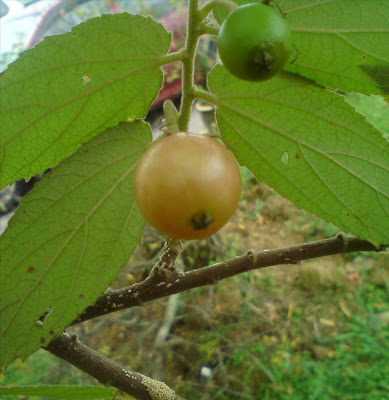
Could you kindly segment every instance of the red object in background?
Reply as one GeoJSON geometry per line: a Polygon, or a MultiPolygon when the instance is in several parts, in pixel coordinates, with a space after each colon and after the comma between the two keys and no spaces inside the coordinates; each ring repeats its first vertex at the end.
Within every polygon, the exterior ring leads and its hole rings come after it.
{"type": "Polygon", "coordinates": [[[351,281],[355,281],[357,280],[359,276],[359,272],[357,271],[358,272],[349,273],[347,276],[347,280],[351,281]]]}

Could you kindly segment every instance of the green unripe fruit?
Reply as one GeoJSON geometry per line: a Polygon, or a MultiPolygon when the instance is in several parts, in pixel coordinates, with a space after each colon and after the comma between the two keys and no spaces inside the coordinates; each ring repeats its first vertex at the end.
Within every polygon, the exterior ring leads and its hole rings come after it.
{"type": "Polygon", "coordinates": [[[285,65],[292,51],[291,33],[287,21],[274,9],[266,5],[257,3],[237,7],[224,21],[220,29],[218,37],[218,49],[221,60],[229,72],[240,79],[251,81],[259,81],[268,79],[274,76],[285,65]]]}

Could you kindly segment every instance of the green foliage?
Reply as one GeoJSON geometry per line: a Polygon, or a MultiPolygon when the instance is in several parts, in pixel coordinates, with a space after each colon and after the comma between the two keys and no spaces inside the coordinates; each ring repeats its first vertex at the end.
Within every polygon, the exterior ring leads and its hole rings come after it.
{"type": "MultiPolygon", "coordinates": [[[[24,363],[19,359],[9,366],[6,371],[0,374],[0,388],[9,387],[32,387],[38,384],[49,386],[47,385],[77,386],[82,385],[87,386],[96,384],[95,380],[68,363],[52,355],[46,351],[41,349],[31,355],[24,363]]],[[[9,400],[20,400],[20,396],[10,394],[9,400]]],[[[47,397],[38,396],[40,397],[31,397],[31,399],[48,400],[47,397]]]]}
{"type": "Polygon", "coordinates": [[[221,134],[234,149],[238,161],[252,171],[258,179],[264,181],[299,207],[311,212],[349,232],[377,243],[384,243],[389,241],[389,184],[389,143],[345,102],[342,97],[314,85],[309,80],[288,74],[274,77],[271,81],[256,83],[243,82],[233,77],[221,66],[215,66],[208,79],[209,88],[217,97],[217,120],[221,134]]]}
{"type": "MultiPolygon", "coordinates": [[[[286,64],[285,69],[314,80],[319,84],[328,87],[368,94],[383,94],[387,97],[389,86],[388,76],[389,32],[389,5],[386,0],[322,1],[313,2],[309,0],[280,0],[276,3],[284,13],[291,28],[293,41],[297,49],[297,60],[293,63],[286,64]]],[[[225,19],[228,13],[220,7],[213,12],[219,24],[225,19]]],[[[260,3],[260,0],[235,0],[238,5],[256,2],[260,3]]]]}
{"type": "Polygon", "coordinates": [[[367,120],[374,126],[383,133],[384,137],[389,141],[389,103],[385,102],[382,97],[374,95],[369,96],[365,96],[359,93],[351,93],[346,96],[346,101],[356,109],[360,113],[366,116],[367,120]]]}
{"type": "MultiPolygon", "coordinates": [[[[335,352],[333,359],[320,360],[314,360],[305,356],[297,363],[300,365],[293,365],[289,368],[285,365],[280,369],[273,369],[273,373],[277,375],[277,384],[266,384],[264,399],[281,400],[291,399],[304,400],[330,400],[337,398],[348,400],[382,400],[389,389],[389,326],[385,326],[379,323],[375,317],[367,312],[368,303],[360,303],[365,311],[354,315],[352,321],[345,325],[346,333],[340,334],[328,339],[326,345],[334,346],[335,352]]],[[[386,305],[389,306],[389,298],[386,293],[386,305]]]]}
{"type": "Polygon", "coordinates": [[[385,0],[365,0],[322,2],[311,3],[308,7],[306,1],[285,0],[278,3],[286,14],[299,54],[295,63],[287,65],[285,69],[292,72],[296,72],[306,77],[314,80],[321,85],[350,92],[355,91],[367,94],[383,94],[387,96],[389,88],[389,83],[387,79],[389,46],[388,36],[389,32],[389,3],[385,0]]]}
{"type": "Polygon", "coordinates": [[[80,145],[109,127],[117,125],[121,121],[144,117],[162,85],[161,56],[165,55],[170,46],[171,36],[162,25],[150,18],[137,15],[120,14],[112,16],[106,15],[83,23],[63,35],[48,37],[36,47],[21,54],[19,59],[8,67],[1,79],[2,104],[0,117],[2,122],[0,161],[2,168],[0,187],[21,178],[28,178],[58,164],[58,162],[78,149],[80,145]]]}
{"type": "MultiPolygon", "coordinates": [[[[133,173],[137,161],[151,140],[150,127],[140,121],[130,122],[144,117],[162,85],[161,65],[180,60],[190,72],[191,64],[186,53],[175,53],[175,59],[165,57],[172,38],[164,27],[148,17],[121,14],[91,19],[65,34],[46,38],[44,42],[22,54],[1,76],[1,133],[0,138],[1,186],[55,167],[24,200],[1,240],[2,257],[0,285],[6,288],[0,299],[1,365],[7,365],[19,356],[24,359],[61,331],[103,292],[139,244],[144,222],[134,202],[133,173]]],[[[259,180],[263,180],[298,206],[360,237],[379,243],[389,242],[389,143],[340,96],[326,88],[388,96],[389,6],[387,0],[317,0],[278,0],[278,4],[287,16],[299,54],[295,63],[286,65],[287,72],[265,83],[246,83],[233,78],[221,65],[213,69],[208,82],[213,94],[195,91],[188,78],[182,103],[189,110],[195,95],[216,105],[220,133],[233,150],[239,161],[250,169],[259,180]]],[[[272,360],[262,357],[271,348],[265,344],[233,355],[232,367],[246,362],[246,373],[242,378],[247,390],[252,380],[259,376],[271,382],[264,392],[273,399],[284,399],[291,395],[282,382],[291,377],[295,390],[293,399],[326,399],[318,395],[335,380],[338,387],[344,380],[348,392],[328,391],[331,396],[359,395],[352,383],[365,395],[361,376],[373,383],[370,399],[378,399],[388,373],[387,332],[365,316],[360,320],[354,319],[350,327],[353,335],[338,337],[332,344],[336,349],[336,358],[327,364],[300,357],[289,357],[285,341],[272,360]],[[353,345],[360,349],[353,358],[346,352],[353,345]]],[[[212,350],[221,338],[211,338],[202,344],[201,353],[214,358],[212,350]]],[[[367,115],[366,109],[353,93],[346,98],[360,113],[367,115]]],[[[375,126],[383,131],[388,127],[387,112],[375,126]]],[[[275,290],[275,278],[269,275],[261,284],[275,290]]],[[[253,216],[261,209],[262,202],[254,202],[253,216]]],[[[238,251],[232,241],[228,250],[233,257],[238,251]]],[[[191,25],[193,37],[202,33],[191,25]]],[[[215,15],[220,23],[223,17],[217,8],[215,15]]],[[[194,262],[193,254],[188,254],[188,260],[194,262]]],[[[236,0],[241,5],[251,0],[236,0]]]]}
{"type": "Polygon", "coordinates": [[[150,126],[139,121],[134,123],[126,123],[110,129],[88,143],[59,166],[27,195],[17,215],[11,220],[10,227],[1,238],[2,256],[0,286],[7,288],[0,299],[1,319],[1,365],[7,365],[17,357],[24,359],[75,319],[81,311],[95,300],[105,289],[128,260],[140,240],[143,228],[143,219],[135,202],[133,183],[135,165],[151,138],[150,126]],[[43,323],[37,320],[50,310],[43,323]]]}
{"type": "Polygon", "coordinates": [[[53,385],[45,386],[30,386],[8,387],[0,387],[0,395],[7,396],[7,395],[42,396],[48,396],[52,399],[89,400],[88,399],[96,400],[94,399],[112,399],[112,398],[116,389],[96,386],[69,386],[53,385]]]}
{"type": "MultiPolygon", "coordinates": [[[[376,317],[377,310],[389,307],[389,293],[387,289],[381,289],[367,284],[355,291],[355,299],[351,301],[354,311],[350,320],[346,320],[339,333],[340,321],[345,318],[336,304],[344,299],[344,295],[337,296],[330,290],[325,296],[314,293],[319,306],[314,306],[319,318],[325,318],[324,308],[339,309],[338,314],[335,318],[333,332],[321,340],[304,338],[312,324],[305,319],[310,318],[306,310],[294,309],[293,316],[286,321],[274,322],[273,326],[248,340],[242,331],[242,324],[249,330],[266,319],[266,308],[254,318],[248,314],[246,319],[242,319],[245,309],[250,309],[247,304],[242,304],[243,309],[239,316],[242,320],[237,324],[231,323],[220,325],[215,322],[214,330],[199,334],[198,349],[202,358],[199,363],[218,364],[215,354],[224,349],[223,361],[225,365],[223,372],[224,381],[228,380],[227,374],[237,370],[241,378],[240,395],[232,395],[230,390],[219,393],[217,398],[221,400],[230,400],[259,398],[263,400],[331,400],[335,399],[356,400],[383,400],[388,391],[389,367],[389,324],[384,325],[376,317]],[[323,359],[319,358],[311,349],[319,344],[323,350],[323,359]],[[235,338],[230,344],[228,338],[235,338]]],[[[312,301],[303,297],[300,292],[301,303],[307,305],[312,301]]],[[[272,301],[281,302],[284,295],[278,294],[272,301]]],[[[194,399],[203,398],[201,393],[191,393],[194,399]]],[[[274,293],[274,289],[264,286],[260,290],[267,290],[274,293]]]]}

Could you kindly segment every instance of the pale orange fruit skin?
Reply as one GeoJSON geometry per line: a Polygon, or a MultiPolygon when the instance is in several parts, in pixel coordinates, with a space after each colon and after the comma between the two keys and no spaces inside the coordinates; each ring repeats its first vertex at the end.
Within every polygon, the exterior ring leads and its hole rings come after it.
{"type": "Polygon", "coordinates": [[[158,140],[150,146],[140,160],[135,173],[135,187],[136,199],[140,209],[146,220],[156,229],[169,237],[186,240],[203,238],[211,235],[225,225],[237,209],[241,197],[242,185],[239,167],[233,155],[225,146],[215,139],[205,135],[186,133],[179,133],[166,136],[158,140]],[[201,226],[193,222],[193,217],[206,215],[206,222],[201,226]]]}

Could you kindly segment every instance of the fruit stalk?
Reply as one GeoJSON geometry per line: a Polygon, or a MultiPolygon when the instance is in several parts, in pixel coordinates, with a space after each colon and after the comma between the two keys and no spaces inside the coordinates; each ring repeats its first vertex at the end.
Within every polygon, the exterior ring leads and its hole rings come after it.
{"type": "Polygon", "coordinates": [[[178,119],[178,124],[180,131],[187,131],[189,126],[191,108],[194,98],[193,92],[194,82],[194,63],[198,40],[201,34],[201,30],[199,29],[200,23],[198,4],[198,0],[189,0],[187,31],[185,47],[185,56],[183,60],[182,77],[182,95],[179,120],[178,119]]]}
{"type": "Polygon", "coordinates": [[[200,13],[199,14],[201,19],[204,20],[208,15],[211,11],[217,7],[222,7],[226,9],[227,11],[231,12],[236,8],[239,6],[233,1],[229,0],[211,0],[200,9],[200,13]]]}

